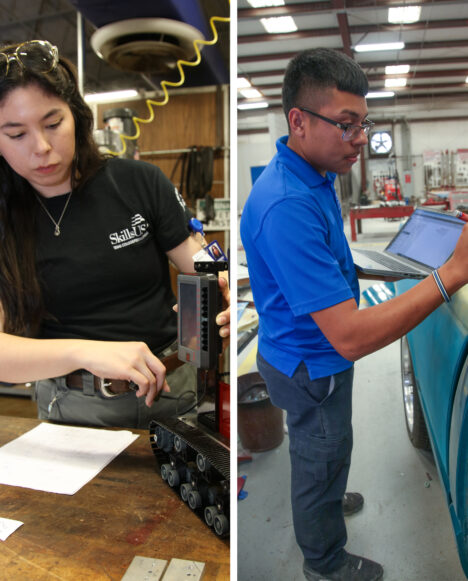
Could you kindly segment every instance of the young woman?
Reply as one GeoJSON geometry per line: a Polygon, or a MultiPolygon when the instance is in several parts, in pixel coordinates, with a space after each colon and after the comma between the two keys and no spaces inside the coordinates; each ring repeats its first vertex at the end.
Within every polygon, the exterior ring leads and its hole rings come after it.
{"type": "MultiPolygon", "coordinates": [[[[170,287],[169,260],[182,272],[193,272],[193,257],[201,248],[188,231],[184,211],[171,184],[157,167],[140,161],[103,158],[92,139],[93,116],[79,93],[73,66],[58,55],[57,48],[45,41],[31,41],[1,49],[0,60],[0,297],[2,325],[0,336],[0,381],[17,383],[35,380],[39,418],[80,424],[146,427],[151,418],[183,412],[194,405],[195,393],[193,369],[185,364],[171,371],[175,357],[169,358],[176,335],[175,300],[170,287]]],[[[220,324],[229,322],[228,310],[218,314],[220,324]]],[[[226,323],[219,333],[226,336],[230,329],[226,323]]],[[[228,296],[227,284],[220,280],[224,295],[228,296]]]]}

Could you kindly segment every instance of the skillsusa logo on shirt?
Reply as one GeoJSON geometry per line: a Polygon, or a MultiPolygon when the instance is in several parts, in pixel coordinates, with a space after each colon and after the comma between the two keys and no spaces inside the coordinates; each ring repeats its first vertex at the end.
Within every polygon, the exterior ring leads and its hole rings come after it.
{"type": "Polygon", "coordinates": [[[130,228],[125,228],[117,232],[111,233],[109,236],[110,241],[114,249],[116,250],[141,241],[149,235],[149,223],[139,214],[135,214],[131,219],[130,228]]]}
{"type": "Polygon", "coordinates": [[[184,211],[185,211],[186,207],[187,207],[185,202],[182,196],[176,187],[174,187],[174,193],[179,203],[184,211]]]}

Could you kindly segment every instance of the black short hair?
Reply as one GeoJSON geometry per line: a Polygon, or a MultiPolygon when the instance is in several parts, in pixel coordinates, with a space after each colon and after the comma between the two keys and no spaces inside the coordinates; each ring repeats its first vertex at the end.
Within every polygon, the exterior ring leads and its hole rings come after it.
{"type": "Polygon", "coordinates": [[[304,90],[313,92],[333,88],[364,97],[368,91],[368,82],[365,74],[359,65],[347,55],[331,49],[319,48],[302,51],[290,61],[285,72],[282,93],[282,99],[284,112],[287,119],[290,110],[299,104],[299,100],[304,90]]]}

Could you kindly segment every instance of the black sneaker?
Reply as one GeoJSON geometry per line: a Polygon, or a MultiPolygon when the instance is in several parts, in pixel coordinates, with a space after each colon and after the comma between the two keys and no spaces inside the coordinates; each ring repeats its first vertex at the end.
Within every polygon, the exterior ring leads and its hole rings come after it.
{"type": "Polygon", "coordinates": [[[345,563],[337,570],[331,573],[323,574],[308,568],[305,564],[303,569],[305,577],[309,581],[377,581],[383,578],[383,569],[381,565],[368,559],[347,553],[345,563]]]}
{"type": "Polygon", "coordinates": [[[344,494],[343,499],[343,510],[344,516],[349,516],[361,510],[363,506],[364,500],[363,496],[359,493],[353,492],[349,492],[344,494]]]}

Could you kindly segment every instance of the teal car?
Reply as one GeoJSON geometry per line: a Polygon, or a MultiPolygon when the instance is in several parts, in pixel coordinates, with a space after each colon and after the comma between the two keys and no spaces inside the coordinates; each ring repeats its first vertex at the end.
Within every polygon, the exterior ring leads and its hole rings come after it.
{"type": "MultiPolygon", "coordinates": [[[[401,339],[401,366],[404,409],[408,434],[415,448],[432,449],[450,513],[462,568],[468,578],[468,285],[454,295],[450,303],[444,304],[413,330],[401,339]]],[[[396,283],[396,293],[400,294],[415,285],[418,281],[404,280],[396,283]]]]}

